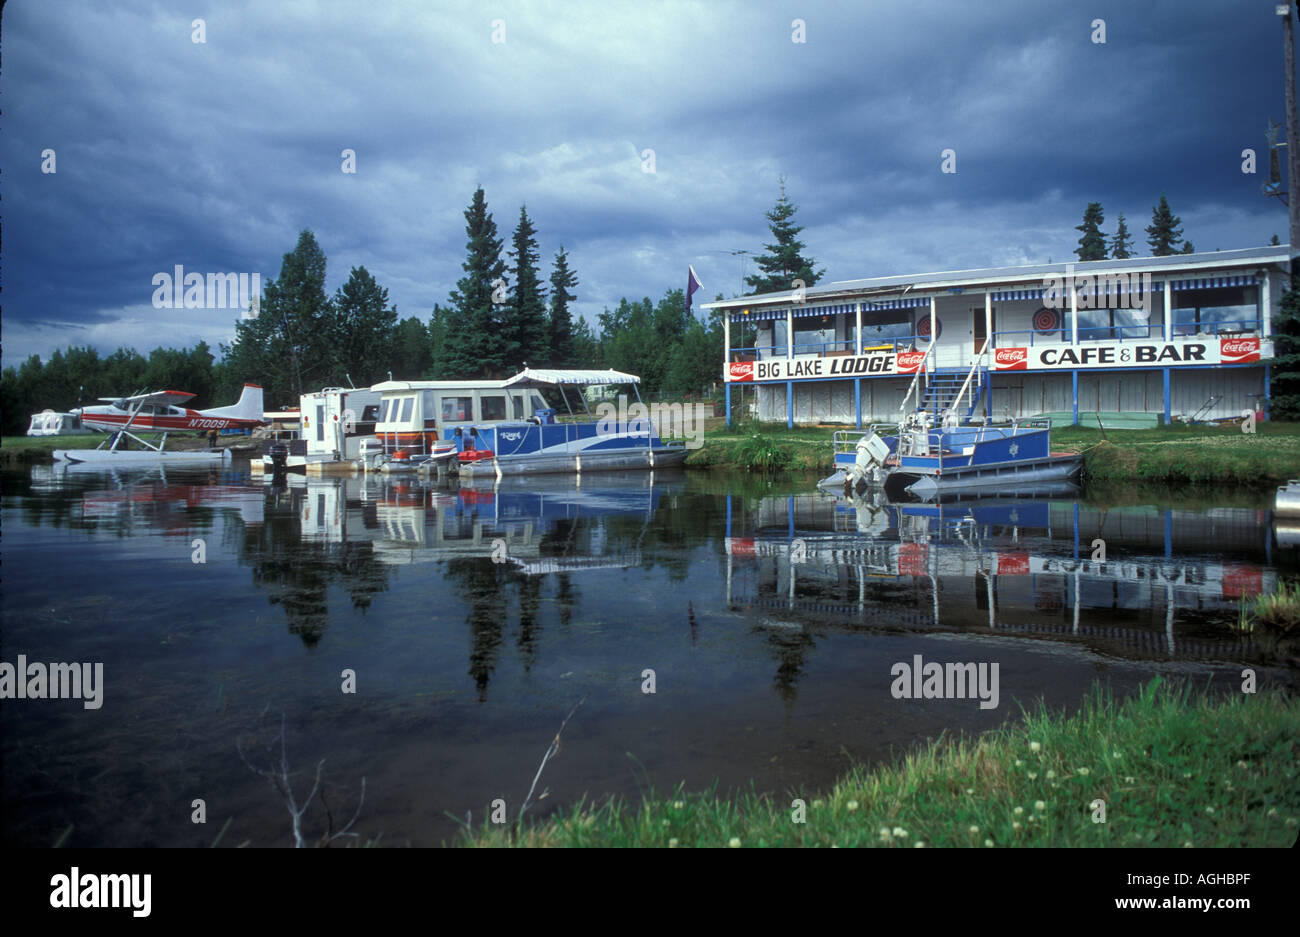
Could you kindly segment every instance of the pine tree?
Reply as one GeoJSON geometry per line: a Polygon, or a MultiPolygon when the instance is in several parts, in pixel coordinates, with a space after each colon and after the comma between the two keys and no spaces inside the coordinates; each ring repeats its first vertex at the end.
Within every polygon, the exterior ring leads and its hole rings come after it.
{"type": "Polygon", "coordinates": [[[1270,242],[1270,246],[1276,246],[1280,245],[1279,237],[1275,234],[1273,234],[1270,242]]]}
{"type": "Polygon", "coordinates": [[[1121,212],[1117,219],[1117,228],[1110,245],[1110,254],[1113,259],[1130,259],[1133,255],[1133,241],[1127,228],[1125,216],[1121,212]]]}
{"type": "Polygon", "coordinates": [[[506,307],[507,317],[505,321],[504,336],[511,364],[538,366],[545,362],[550,353],[550,340],[544,290],[537,270],[538,253],[535,237],[536,231],[526,213],[526,208],[521,206],[520,218],[512,239],[513,248],[508,255],[514,259],[510,300],[506,307]]]}
{"type": "Polygon", "coordinates": [[[334,339],[334,315],[331,302],[325,292],[326,259],[311,231],[303,230],[293,251],[284,255],[278,279],[265,286],[258,317],[236,321],[234,342],[222,349],[227,366],[223,370],[233,388],[223,381],[222,391],[228,393],[244,381],[256,380],[263,386],[269,406],[295,406],[301,393],[336,381],[331,380],[336,360],[332,343],[334,339]]]}
{"type": "Polygon", "coordinates": [[[566,254],[562,245],[555,258],[553,271],[550,278],[551,290],[550,315],[550,353],[547,359],[552,366],[563,368],[576,366],[575,330],[569,304],[576,299],[576,295],[568,291],[578,285],[576,274],[569,268],[566,254]]]}
{"type": "Polygon", "coordinates": [[[1075,228],[1083,233],[1075,252],[1079,261],[1106,260],[1106,241],[1099,227],[1104,221],[1102,206],[1094,202],[1087,205],[1083,218],[1082,224],[1075,228]]]}
{"type": "Polygon", "coordinates": [[[1193,244],[1189,241],[1185,241],[1181,253],[1184,254],[1191,254],[1195,253],[1195,249],[1193,244]]]}
{"type": "Polygon", "coordinates": [[[1152,250],[1153,256],[1168,256],[1178,252],[1178,246],[1182,239],[1182,231],[1180,227],[1180,219],[1172,214],[1165,195],[1162,193],[1159,204],[1153,208],[1152,224],[1145,229],[1148,235],[1148,243],[1152,250]]]}
{"type": "Polygon", "coordinates": [[[337,290],[333,301],[334,323],[333,349],[336,361],[334,378],[351,379],[358,387],[368,386],[386,378],[393,337],[398,318],[396,308],[388,306],[388,291],[380,286],[372,275],[363,266],[352,268],[348,281],[337,290]]]}
{"type": "Polygon", "coordinates": [[[804,288],[811,288],[826,271],[814,271],[814,262],[801,256],[805,246],[796,236],[804,229],[791,221],[798,208],[788,201],[785,189],[785,177],[780,178],[780,196],[774,208],[765,214],[775,242],[765,246],[768,253],[755,257],[755,263],[763,273],[746,277],[745,282],[757,293],[788,291],[795,288],[794,280],[802,280],[804,288]]]}
{"type": "Polygon", "coordinates": [[[1300,419],[1300,291],[1288,290],[1281,297],[1279,313],[1273,319],[1273,332],[1275,340],[1275,356],[1269,366],[1270,394],[1270,415],[1271,419],[1292,420],[1300,419]]]}
{"type": "Polygon", "coordinates": [[[471,205],[465,212],[467,237],[467,260],[461,265],[465,273],[450,296],[453,314],[448,325],[442,359],[446,379],[472,379],[501,373],[507,368],[507,348],[501,333],[500,312],[493,303],[495,286],[504,283],[505,265],[500,256],[502,243],[497,237],[497,229],[486,204],[484,191],[481,186],[474,193],[471,205]]]}
{"type": "Polygon", "coordinates": [[[435,303],[427,330],[429,338],[429,356],[430,370],[435,378],[440,378],[445,372],[443,358],[450,318],[452,314],[450,310],[435,303]]]}

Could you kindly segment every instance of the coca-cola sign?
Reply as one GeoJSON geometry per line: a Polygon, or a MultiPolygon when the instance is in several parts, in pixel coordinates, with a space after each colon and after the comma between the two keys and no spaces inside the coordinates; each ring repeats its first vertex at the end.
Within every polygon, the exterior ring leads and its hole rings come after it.
{"type": "Polygon", "coordinates": [[[1237,337],[1225,337],[1220,339],[1221,346],[1220,351],[1221,364],[1230,364],[1255,362],[1260,360],[1260,339],[1256,337],[1241,338],[1237,337]]]}
{"type": "Polygon", "coordinates": [[[925,352],[917,351],[910,352],[901,352],[896,356],[897,366],[898,373],[912,373],[916,372],[925,356],[925,352]]]}
{"type": "Polygon", "coordinates": [[[729,366],[729,379],[732,381],[753,381],[754,377],[754,370],[755,366],[754,362],[731,362],[729,366]]]}
{"type": "Polygon", "coordinates": [[[999,348],[995,350],[994,355],[995,370],[1001,371],[1006,370],[1027,370],[1029,357],[1027,347],[1012,347],[1010,348],[999,348]]]}

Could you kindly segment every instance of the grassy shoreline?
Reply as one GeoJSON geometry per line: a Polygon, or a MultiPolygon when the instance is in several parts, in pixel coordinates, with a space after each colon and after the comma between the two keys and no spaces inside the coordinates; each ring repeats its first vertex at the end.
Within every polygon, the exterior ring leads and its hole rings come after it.
{"type": "MultiPolygon", "coordinates": [[[[1082,427],[1060,427],[1052,432],[1053,450],[1084,453],[1084,476],[1088,481],[1208,484],[1228,484],[1258,489],[1271,487],[1300,476],[1300,424],[1270,422],[1259,424],[1255,434],[1244,434],[1238,426],[1176,426],[1142,430],[1104,430],[1082,427]]],[[[798,427],[790,430],[782,424],[752,424],[706,433],[704,446],[687,457],[688,467],[831,473],[833,469],[832,433],[843,426],[798,427]]]]}
{"type": "Polygon", "coordinates": [[[939,738],[883,767],[854,767],[824,795],[718,797],[715,793],[646,795],[638,804],[619,799],[561,809],[548,818],[516,827],[489,824],[461,833],[457,846],[749,847],[758,846],[1026,846],[1287,847],[1295,843],[1300,815],[1300,788],[1295,779],[1300,753],[1300,703],[1274,690],[1216,698],[1155,679],[1133,697],[1119,702],[1097,686],[1076,715],[1067,717],[1037,709],[1018,722],[968,740],[939,738]],[[807,796],[805,822],[795,821],[796,796],[807,796]],[[1098,799],[1105,804],[1106,822],[1096,822],[1098,799]]]}

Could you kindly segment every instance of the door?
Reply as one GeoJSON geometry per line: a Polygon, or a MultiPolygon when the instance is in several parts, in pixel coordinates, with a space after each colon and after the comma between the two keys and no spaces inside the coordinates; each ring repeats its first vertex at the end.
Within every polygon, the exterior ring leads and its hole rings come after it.
{"type": "Polygon", "coordinates": [[[981,308],[972,310],[973,354],[978,354],[983,347],[988,337],[987,323],[985,310],[981,308]]]}

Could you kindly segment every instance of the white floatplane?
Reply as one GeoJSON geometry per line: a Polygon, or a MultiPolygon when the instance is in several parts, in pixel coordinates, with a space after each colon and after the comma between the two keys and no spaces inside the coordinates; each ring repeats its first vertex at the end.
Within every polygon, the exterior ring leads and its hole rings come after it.
{"type": "Polygon", "coordinates": [[[143,393],[121,398],[99,398],[107,404],[74,409],[71,413],[86,427],[110,434],[95,450],[55,450],[54,460],[71,463],[101,463],[112,466],[160,462],[205,465],[228,462],[232,457],[228,449],[200,451],[165,451],[167,436],[178,431],[204,433],[216,430],[253,427],[263,424],[263,391],[259,385],[245,384],[239,401],[235,405],[200,411],[188,409],[180,405],[194,397],[192,393],[169,390],[143,393]],[[162,433],[156,444],[141,438],[137,432],[162,433]],[[131,441],[142,448],[125,448],[131,441]]]}

